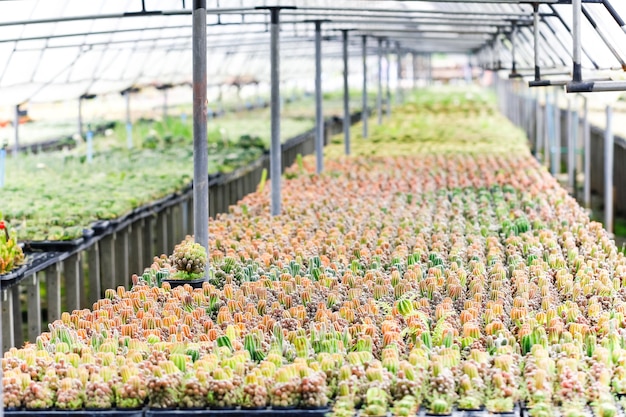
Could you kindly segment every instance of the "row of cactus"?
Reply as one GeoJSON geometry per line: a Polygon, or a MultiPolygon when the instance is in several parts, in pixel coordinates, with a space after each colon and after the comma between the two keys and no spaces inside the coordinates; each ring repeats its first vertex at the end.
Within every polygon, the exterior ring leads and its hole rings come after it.
{"type": "Polygon", "coordinates": [[[206,265],[203,253],[188,238],[169,256],[159,256],[143,275],[133,276],[134,287],[111,289],[92,308],[65,313],[34,343],[5,353],[3,363],[6,406],[40,409],[53,407],[64,409],[148,406],[152,408],[297,407],[332,407],[335,416],[367,415],[414,415],[420,408],[437,415],[448,415],[454,408],[510,412],[521,402],[533,417],[553,415],[581,416],[590,406],[598,416],[611,417],[619,413],[619,399],[626,391],[626,259],[600,225],[594,222],[528,154],[426,155],[328,160],[325,175],[313,175],[314,161],[305,157],[283,189],[284,214],[270,218],[268,190],[252,194],[210,223],[209,271],[193,269],[206,265]],[[172,287],[165,279],[179,272],[208,274],[202,288],[172,287]]]}

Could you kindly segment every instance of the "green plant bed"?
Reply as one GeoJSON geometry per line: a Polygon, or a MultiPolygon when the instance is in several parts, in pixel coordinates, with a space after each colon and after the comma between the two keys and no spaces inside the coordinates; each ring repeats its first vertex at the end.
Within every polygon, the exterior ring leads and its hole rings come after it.
{"type": "MultiPolygon", "coordinates": [[[[177,117],[170,117],[165,122],[142,119],[133,124],[133,149],[127,149],[126,126],[122,123],[114,124],[93,138],[93,163],[87,163],[87,144],[82,142],[70,152],[39,155],[22,155],[16,160],[9,158],[7,162],[7,184],[0,192],[0,199],[7,223],[16,229],[22,241],[68,241],[81,237],[84,230],[96,221],[119,218],[139,207],[178,191],[189,185],[193,175],[193,131],[191,119],[183,120],[177,117]]],[[[264,109],[242,114],[229,114],[222,118],[208,121],[209,174],[229,173],[256,160],[270,148],[270,123],[269,110],[264,109]]],[[[313,128],[313,116],[301,119],[286,118],[281,121],[281,138],[285,140],[313,128]]]]}

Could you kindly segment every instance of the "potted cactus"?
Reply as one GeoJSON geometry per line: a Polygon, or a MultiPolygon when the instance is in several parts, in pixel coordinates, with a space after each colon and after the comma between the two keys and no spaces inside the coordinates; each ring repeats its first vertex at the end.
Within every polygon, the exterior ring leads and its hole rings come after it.
{"type": "Polygon", "coordinates": [[[209,376],[206,372],[197,372],[195,375],[191,374],[186,374],[181,381],[180,391],[181,391],[179,407],[182,409],[206,409],[207,403],[209,376]]]}
{"type": "Polygon", "coordinates": [[[9,371],[3,377],[3,401],[5,410],[16,410],[21,408],[25,390],[30,385],[30,378],[28,375],[9,371]]]}
{"type": "Polygon", "coordinates": [[[112,408],[115,400],[115,395],[110,383],[106,382],[99,374],[93,374],[89,382],[86,384],[84,393],[85,393],[84,405],[86,409],[97,410],[108,409],[112,408]]]}
{"type": "Polygon", "coordinates": [[[24,408],[28,410],[49,410],[54,406],[55,400],[55,393],[46,382],[39,382],[31,381],[29,385],[24,391],[23,404],[24,408]]]}
{"type": "Polygon", "coordinates": [[[251,410],[265,409],[269,403],[269,395],[262,375],[258,375],[254,373],[251,373],[245,376],[244,381],[240,388],[239,400],[238,402],[242,409],[251,410]]]}
{"type": "Polygon", "coordinates": [[[376,387],[372,387],[367,390],[366,397],[365,406],[362,410],[361,415],[372,417],[378,417],[387,415],[388,405],[388,396],[387,392],[380,388],[376,387]]]}
{"type": "Polygon", "coordinates": [[[17,238],[15,233],[9,231],[9,225],[2,219],[2,215],[0,213],[0,275],[4,274],[9,272],[21,264],[24,260],[24,254],[21,247],[17,244],[17,238]]]}
{"type": "Polygon", "coordinates": [[[67,377],[60,381],[58,389],[56,393],[56,408],[62,410],[77,410],[82,408],[84,393],[82,389],[82,384],[79,379],[67,377]]]}
{"type": "Polygon", "coordinates": [[[406,396],[400,400],[395,402],[392,411],[392,415],[396,417],[407,417],[414,416],[418,413],[419,405],[415,397],[410,396],[406,396]]]}
{"type": "Polygon", "coordinates": [[[300,401],[301,393],[300,394],[301,384],[300,379],[293,367],[293,365],[289,365],[281,367],[277,370],[274,376],[275,383],[270,393],[270,403],[272,408],[281,409],[289,409],[294,408],[299,405],[300,401]]]}
{"type": "Polygon", "coordinates": [[[219,367],[212,371],[212,379],[209,381],[208,394],[207,398],[209,407],[213,409],[222,409],[227,410],[235,408],[237,396],[237,392],[235,384],[233,380],[232,371],[230,368],[225,367],[223,368],[219,367]]]}
{"type": "Polygon", "coordinates": [[[312,372],[309,368],[305,368],[304,375],[301,379],[300,391],[301,393],[300,405],[302,408],[313,409],[326,408],[328,404],[326,380],[326,374],[322,372],[312,372]]]}
{"type": "Polygon", "coordinates": [[[179,403],[180,395],[179,387],[182,377],[181,372],[177,366],[171,361],[164,361],[152,369],[152,375],[148,382],[148,404],[150,408],[159,409],[175,409],[179,403]]]}
{"type": "Polygon", "coordinates": [[[193,237],[187,236],[182,242],[175,246],[173,253],[169,258],[169,262],[174,271],[173,273],[163,279],[164,282],[168,282],[171,287],[188,284],[195,288],[201,288],[202,284],[205,280],[205,272],[207,264],[207,256],[206,249],[199,244],[194,242],[193,237]]]}
{"type": "Polygon", "coordinates": [[[122,381],[115,387],[115,401],[117,408],[130,410],[142,408],[148,396],[148,386],[145,378],[141,373],[134,374],[127,368],[123,368],[120,372],[122,381]]]}

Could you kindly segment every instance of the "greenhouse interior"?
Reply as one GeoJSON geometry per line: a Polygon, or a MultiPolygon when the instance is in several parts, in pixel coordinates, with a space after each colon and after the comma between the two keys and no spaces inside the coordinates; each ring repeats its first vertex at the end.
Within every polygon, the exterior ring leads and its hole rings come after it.
{"type": "Polygon", "coordinates": [[[262,0],[8,0],[0,2],[0,344],[3,353],[0,416],[181,417],[287,416],[624,417],[626,413],[626,5],[623,0],[262,0]]]}

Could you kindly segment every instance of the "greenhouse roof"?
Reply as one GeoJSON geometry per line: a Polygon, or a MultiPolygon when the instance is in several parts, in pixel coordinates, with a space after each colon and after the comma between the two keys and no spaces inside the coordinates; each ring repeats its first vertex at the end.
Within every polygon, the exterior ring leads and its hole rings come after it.
{"type": "MultiPolygon", "coordinates": [[[[0,104],[18,104],[30,101],[48,101],[75,98],[88,94],[98,94],[122,91],[132,86],[163,86],[190,83],[192,70],[192,19],[191,0],[89,0],[11,0],[0,2],[0,104]]],[[[511,0],[479,1],[393,1],[339,0],[329,1],[286,0],[261,3],[265,5],[296,6],[281,12],[281,67],[285,73],[311,71],[309,63],[314,53],[314,20],[323,19],[324,58],[341,62],[341,30],[350,30],[350,56],[360,57],[362,34],[372,39],[367,45],[373,55],[377,50],[376,38],[383,39],[396,51],[420,53],[452,53],[473,54],[473,60],[487,66],[499,62],[501,68],[511,68],[514,53],[519,72],[531,74],[534,64],[533,4],[511,0]]],[[[254,0],[227,1],[209,0],[207,6],[208,84],[227,82],[226,77],[255,82],[269,80],[269,12],[258,8],[261,2],[254,0]]],[[[582,70],[623,70],[626,60],[626,32],[622,17],[626,17],[626,1],[583,0],[582,39],[582,70]]],[[[572,68],[572,6],[567,0],[541,2],[538,7],[539,27],[538,62],[543,72],[549,69],[567,74],[572,68]]]]}

